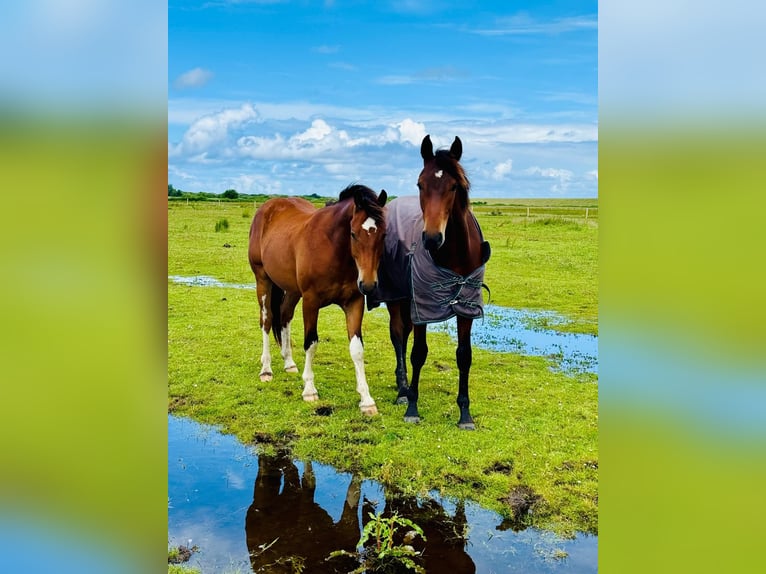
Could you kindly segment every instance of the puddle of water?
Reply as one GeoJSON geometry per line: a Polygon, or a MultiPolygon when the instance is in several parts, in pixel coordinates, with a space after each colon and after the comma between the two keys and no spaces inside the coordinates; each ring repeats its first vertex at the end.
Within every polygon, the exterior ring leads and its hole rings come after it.
{"type": "Polygon", "coordinates": [[[172,282],[189,286],[218,287],[255,290],[255,283],[251,284],[246,284],[226,283],[209,276],[200,275],[196,276],[182,276],[172,275],[167,277],[172,282]]]}
{"type": "MultiPolygon", "coordinates": [[[[528,355],[549,357],[557,369],[567,373],[589,372],[598,374],[598,336],[560,332],[544,328],[543,325],[562,324],[568,322],[565,317],[550,311],[532,311],[507,308],[489,304],[485,306],[485,318],[473,322],[472,342],[475,346],[492,351],[511,352],[528,355]]],[[[170,281],[191,286],[208,286],[243,289],[255,289],[255,285],[226,283],[209,276],[168,276],[170,281]]],[[[444,322],[431,325],[430,329],[448,333],[453,339],[457,340],[456,320],[454,318],[444,322]]]]}
{"type": "MultiPolygon", "coordinates": [[[[565,324],[568,320],[563,316],[551,311],[532,311],[508,308],[487,304],[484,309],[484,318],[473,322],[472,342],[475,346],[494,351],[519,353],[524,355],[543,356],[550,357],[559,370],[570,373],[585,372],[598,373],[598,337],[593,335],[557,332],[540,325],[565,324]]],[[[433,330],[448,332],[455,340],[458,334],[455,318],[443,323],[432,325],[433,330]]]]}
{"type": "MultiPolygon", "coordinates": [[[[428,572],[476,573],[592,573],[597,571],[597,537],[583,534],[570,541],[533,528],[518,532],[506,530],[500,515],[469,502],[462,503],[435,496],[426,500],[388,498],[380,484],[339,473],[331,467],[317,463],[293,461],[283,456],[265,457],[212,427],[169,415],[168,426],[169,463],[168,468],[168,540],[171,545],[199,546],[187,565],[201,569],[204,574],[223,571],[260,572],[288,572],[301,556],[305,573],[348,572],[357,565],[340,558],[328,562],[323,559],[336,549],[354,551],[369,511],[389,513],[395,511],[422,527],[426,536],[424,566],[428,572]]],[[[424,546],[415,542],[416,550],[424,546]]]]}

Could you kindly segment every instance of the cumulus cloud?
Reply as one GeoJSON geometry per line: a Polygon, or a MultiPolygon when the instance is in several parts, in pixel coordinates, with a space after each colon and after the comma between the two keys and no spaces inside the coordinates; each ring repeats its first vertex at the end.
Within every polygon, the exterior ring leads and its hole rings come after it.
{"type": "Polygon", "coordinates": [[[213,72],[202,68],[198,67],[190,70],[182,74],[175,80],[174,85],[175,89],[181,89],[196,88],[204,86],[213,76],[213,72]]]}
{"type": "Polygon", "coordinates": [[[530,175],[538,175],[547,178],[557,179],[559,181],[551,187],[551,191],[558,193],[566,192],[571,182],[574,175],[572,171],[566,169],[548,168],[543,168],[536,166],[525,169],[523,173],[530,175]]]}
{"type": "Polygon", "coordinates": [[[316,141],[320,141],[333,132],[333,128],[322,119],[317,119],[311,122],[313,123],[310,128],[303,132],[294,136],[294,140],[301,143],[313,140],[316,141]]]}
{"type": "Polygon", "coordinates": [[[399,135],[399,141],[406,142],[419,147],[426,134],[425,124],[416,122],[409,118],[406,118],[401,122],[394,125],[398,129],[399,135]]]}
{"type": "Polygon", "coordinates": [[[492,175],[492,178],[496,180],[502,180],[506,176],[511,173],[513,163],[512,159],[508,159],[495,165],[492,175]]]}
{"type": "Polygon", "coordinates": [[[237,128],[249,122],[259,120],[259,114],[251,104],[247,103],[238,108],[225,110],[202,117],[193,122],[184,135],[178,151],[188,154],[201,153],[209,148],[226,140],[230,129],[237,128]]]}

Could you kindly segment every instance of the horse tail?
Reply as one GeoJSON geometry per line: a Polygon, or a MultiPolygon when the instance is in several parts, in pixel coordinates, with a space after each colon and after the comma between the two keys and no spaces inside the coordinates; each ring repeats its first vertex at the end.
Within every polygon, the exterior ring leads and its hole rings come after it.
{"type": "Polygon", "coordinates": [[[270,304],[270,308],[272,321],[272,331],[277,342],[281,348],[282,342],[282,335],[281,306],[284,296],[284,291],[274,283],[272,283],[270,304]]]}

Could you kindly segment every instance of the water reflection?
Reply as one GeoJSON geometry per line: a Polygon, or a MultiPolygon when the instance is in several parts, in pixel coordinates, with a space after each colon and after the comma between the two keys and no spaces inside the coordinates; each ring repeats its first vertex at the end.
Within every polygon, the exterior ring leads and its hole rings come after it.
{"type": "MultiPolygon", "coordinates": [[[[342,514],[336,522],[315,500],[316,480],[312,462],[305,463],[302,477],[294,462],[283,452],[275,456],[258,455],[258,473],[255,484],[253,503],[247,511],[245,530],[252,568],[255,573],[291,573],[297,570],[320,573],[349,572],[360,566],[355,559],[345,556],[327,558],[335,549],[355,552],[362,528],[370,521],[370,513],[376,513],[377,502],[364,497],[360,514],[359,509],[362,482],[358,476],[352,476],[345,493],[342,514]]],[[[464,503],[457,504],[454,516],[450,516],[435,499],[418,500],[414,497],[394,497],[386,495],[385,509],[381,515],[386,518],[396,514],[410,519],[423,529],[426,542],[418,537],[408,542],[422,554],[418,561],[429,572],[449,572],[471,574],[476,572],[475,564],[466,551],[467,522],[464,503]]],[[[406,527],[396,531],[395,544],[403,544],[406,527]]]]}
{"type": "Polygon", "coordinates": [[[319,463],[293,461],[283,453],[268,457],[207,426],[169,415],[168,518],[168,543],[199,545],[189,564],[206,574],[220,571],[291,572],[301,563],[304,573],[349,572],[358,565],[353,559],[337,558],[323,560],[334,550],[354,551],[369,512],[382,512],[385,517],[395,512],[421,525],[428,540],[424,543],[416,538],[412,545],[423,553],[421,562],[428,573],[518,572],[533,573],[596,573],[597,537],[582,535],[573,540],[563,540],[551,534],[533,529],[516,532],[507,529],[502,517],[473,503],[449,500],[434,493],[430,498],[394,497],[377,483],[342,473],[319,463]]]}
{"type": "Polygon", "coordinates": [[[352,571],[356,566],[355,560],[348,557],[333,558],[332,565],[325,560],[333,550],[354,551],[360,536],[360,526],[358,509],[361,490],[361,479],[353,477],[346,490],[341,516],[336,522],[315,499],[316,479],[311,462],[305,463],[302,478],[294,462],[283,452],[275,456],[258,455],[258,472],[254,489],[253,502],[246,514],[245,527],[247,546],[253,571],[257,573],[290,573],[298,571],[324,573],[352,571]]]}

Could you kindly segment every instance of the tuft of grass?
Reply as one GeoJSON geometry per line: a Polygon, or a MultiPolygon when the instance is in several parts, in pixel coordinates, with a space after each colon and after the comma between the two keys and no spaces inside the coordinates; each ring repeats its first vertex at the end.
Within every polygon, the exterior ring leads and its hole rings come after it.
{"type": "Polygon", "coordinates": [[[222,218],[217,221],[215,225],[215,230],[216,232],[225,231],[229,229],[229,222],[226,218],[222,218]]]}

